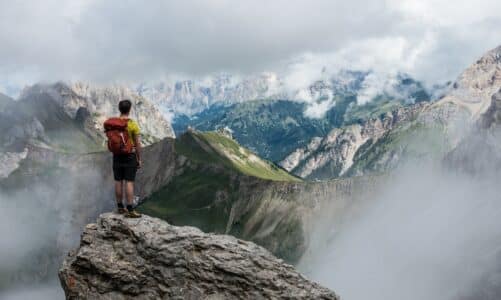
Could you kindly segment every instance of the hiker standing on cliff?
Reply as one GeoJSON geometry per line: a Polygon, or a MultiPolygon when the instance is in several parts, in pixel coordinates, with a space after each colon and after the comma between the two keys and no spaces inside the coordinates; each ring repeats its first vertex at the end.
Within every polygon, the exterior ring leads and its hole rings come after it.
{"type": "Polygon", "coordinates": [[[104,127],[108,140],[108,148],[113,154],[113,171],[115,183],[115,193],[118,212],[130,218],[139,218],[142,216],[133,208],[134,198],[134,183],[137,170],[142,167],[141,154],[140,129],[137,122],[129,118],[129,114],[133,105],[130,100],[121,100],[118,105],[120,116],[111,118],[104,123],[104,127]],[[123,192],[125,188],[126,199],[127,203],[125,208],[123,202],[123,192]]]}

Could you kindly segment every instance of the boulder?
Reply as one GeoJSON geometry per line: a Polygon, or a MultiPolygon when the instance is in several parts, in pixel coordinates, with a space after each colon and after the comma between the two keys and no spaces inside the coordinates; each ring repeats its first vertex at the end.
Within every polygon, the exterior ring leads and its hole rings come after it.
{"type": "Polygon", "coordinates": [[[295,270],[293,266],[287,264],[256,244],[225,235],[207,234],[193,227],[176,227],[156,218],[145,216],[139,219],[128,219],[113,213],[101,214],[96,223],[87,225],[82,235],[79,248],[70,252],[64,261],[59,273],[60,280],[68,299],[339,299],[335,293],[307,279],[295,270]]]}

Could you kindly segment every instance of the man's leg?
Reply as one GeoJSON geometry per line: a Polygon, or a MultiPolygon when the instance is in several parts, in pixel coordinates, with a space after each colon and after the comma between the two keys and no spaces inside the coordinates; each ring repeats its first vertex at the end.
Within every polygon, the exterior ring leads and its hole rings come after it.
{"type": "Polygon", "coordinates": [[[123,181],[115,181],[115,195],[117,204],[121,204],[123,200],[123,181]]]}
{"type": "Polygon", "coordinates": [[[127,207],[128,212],[125,217],[137,218],[141,217],[141,214],[140,214],[134,210],[133,206],[134,198],[134,182],[132,181],[126,181],[126,186],[125,184],[126,189],[127,207]]]}
{"type": "Polygon", "coordinates": [[[125,209],[123,203],[123,193],[124,181],[115,181],[115,194],[118,211],[120,213],[125,213],[125,209]]]}
{"type": "Polygon", "coordinates": [[[136,175],[137,169],[137,162],[135,154],[130,155],[130,163],[124,170],[125,187],[126,191],[127,205],[127,211],[126,217],[137,218],[141,217],[141,215],[133,209],[134,199],[134,183],[136,175]]]}
{"type": "Polygon", "coordinates": [[[134,197],[134,182],[130,181],[125,181],[126,185],[126,191],[127,203],[128,207],[129,205],[131,206],[133,205],[134,197]]]}

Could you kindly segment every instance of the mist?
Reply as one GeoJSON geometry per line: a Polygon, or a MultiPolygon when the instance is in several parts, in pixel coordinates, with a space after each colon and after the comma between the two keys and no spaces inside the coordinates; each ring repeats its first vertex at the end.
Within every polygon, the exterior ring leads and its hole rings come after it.
{"type": "MultiPolygon", "coordinates": [[[[63,259],[69,250],[78,246],[81,231],[84,225],[93,220],[101,212],[108,210],[112,206],[111,181],[106,181],[108,175],[89,164],[94,159],[90,157],[89,161],[83,159],[66,162],[62,159],[57,162],[49,162],[42,170],[43,174],[15,174],[13,179],[0,185],[0,209],[3,213],[0,223],[0,256],[5,259],[0,259],[0,299],[14,300],[21,299],[40,299],[45,300],[64,299],[64,293],[60,285],[57,273],[63,259]]],[[[25,167],[23,173],[33,172],[33,166],[25,167]]]]}
{"type": "Polygon", "coordinates": [[[479,291],[482,284],[496,275],[497,266],[501,264],[501,214],[500,187],[496,175],[465,175],[438,166],[422,165],[409,165],[393,174],[389,184],[381,191],[373,195],[351,218],[335,228],[329,224],[329,215],[324,216],[311,234],[313,248],[309,249],[300,266],[312,279],[334,290],[344,299],[356,300],[362,299],[491,299],[486,296],[489,291],[482,291],[483,297],[471,296],[479,291]]]}

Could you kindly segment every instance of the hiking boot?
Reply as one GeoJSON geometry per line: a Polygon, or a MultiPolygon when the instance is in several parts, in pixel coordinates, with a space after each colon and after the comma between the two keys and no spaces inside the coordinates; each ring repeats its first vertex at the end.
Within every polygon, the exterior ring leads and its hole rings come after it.
{"type": "Polygon", "coordinates": [[[142,215],[135,210],[133,210],[135,209],[131,210],[126,213],[125,212],[125,217],[130,218],[140,218],[142,215]]]}
{"type": "Polygon", "coordinates": [[[128,211],[124,208],[118,208],[117,211],[118,214],[124,214],[128,211]]]}

